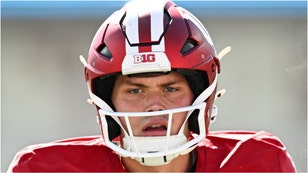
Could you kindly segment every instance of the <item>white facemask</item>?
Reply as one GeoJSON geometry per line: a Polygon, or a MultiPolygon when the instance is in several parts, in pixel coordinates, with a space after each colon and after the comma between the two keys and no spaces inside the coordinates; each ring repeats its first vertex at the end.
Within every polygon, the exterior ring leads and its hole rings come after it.
{"type": "Polygon", "coordinates": [[[150,112],[113,112],[100,109],[99,112],[101,120],[101,124],[103,131],[103,135],[106,143],[108,147],[112,149],[120,155],[124,157],[129,157],[133,158],[137,160],[142,164],[149,166],[156,166],[166,164],[170,162],[173,159],[180,155],[186,154],[195,148],[197,143],[204,139],[206,134],[205,126],[204,113],[206,104],[207,103],[203,102],[196,105],[179,108],[172,109],[160,111],[150,112]],[[167,131],[165,136],[146,136],[142,137],[138,136],[134,136],[132,128],[130,124],[129,117],[137,117],[160,116],[165,116],[168,115],[168,120],[167,131]],[[111,116],[120,126],[123,132],[124,132],[123,145],[122,147],[118,145],[109,140],[108,131],[108,126],[106,118],[106,115],[111,116]],[[195,135],[190,141],[184,134],[184,127],[187,122],[190,115],[194,110],[199,110],[198,118],[200,134],[193,134],[195,135]],[[186,112],[187,114],[185,120],[177,134],[171,134],[172,123],[172,119],[177,117],[176,113],[186,112]],[[127,131],[123,126],[118,117],[124,117],[127,131]]]}

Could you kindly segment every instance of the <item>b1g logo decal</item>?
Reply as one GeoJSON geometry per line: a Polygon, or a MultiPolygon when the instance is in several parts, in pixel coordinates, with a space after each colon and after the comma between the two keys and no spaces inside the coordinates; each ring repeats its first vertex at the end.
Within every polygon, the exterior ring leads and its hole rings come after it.
{"type": "Polygon", "coordinates": [[[164,52],[160,52],[156,51],[158,52],[141,52],[139,53],[135,52],[127,53],[123,60],[121,67],[122,67],[122,74],[125,75],[140,73],[144,73],[156,71],[163,71],[161,72],[171,71],[171,65],[168,58],[164,52]]]}
{"type": "Polygon", "coordinates": [[[155,54],[140,54],[138,55],[134,55],[134,64],[144,63],[151,62],[155,62],[156,58],[155,59],[155,54]]]}

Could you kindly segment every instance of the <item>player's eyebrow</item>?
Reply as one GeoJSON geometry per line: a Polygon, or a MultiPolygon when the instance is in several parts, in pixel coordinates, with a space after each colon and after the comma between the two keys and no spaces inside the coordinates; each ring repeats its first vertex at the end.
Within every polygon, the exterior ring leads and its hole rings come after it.
{"type": "MultiPolygon", "coordinates": [[[[157,85],[160,87],[167,87],[173,85],[184,83],[185,83],[185,81],[181,79],[176,79],[178,80],[169,81],[160,83],[160,84],[157,85]]],[[[151,87],[149,86],[145,83],[140,82],[136,81],[125,80],[123,83],[124,84],[130,86],[128,85],[134,86],[148,88],[146,87],[151,87]]]]}
{"type": "Polygon", "coordinates": [[[175,80],[177,81],[172,81],[165,83],[163,83],[159,86],[165,87],[169,86],[183,83],[183,81],[181,80],[175,80]]]}

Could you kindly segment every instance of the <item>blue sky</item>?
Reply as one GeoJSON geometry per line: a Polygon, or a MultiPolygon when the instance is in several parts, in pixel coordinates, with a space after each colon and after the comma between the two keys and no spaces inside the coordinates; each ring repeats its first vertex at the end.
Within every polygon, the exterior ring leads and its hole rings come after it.
{"type": "MultiPolygon", "coordinates": [[[[1,12],[2,18],[81,18],[94,18],[98,16],[109,14],[123,6],[128,1],[120,0],[113,1],[109,0],[105,0],[103,1],[1,1],[1,12]]],[[[175,0],[176,4],[189,10],[193,10],[197,13],[204,13],[207,15],[219,15],[223,17],[237,16],[249,16],[254,15],[269,16],[286,15],[290,16],[307,15],[307,2],[302,0],[303,1],[203,1],[191,1],[175,0]]]]}

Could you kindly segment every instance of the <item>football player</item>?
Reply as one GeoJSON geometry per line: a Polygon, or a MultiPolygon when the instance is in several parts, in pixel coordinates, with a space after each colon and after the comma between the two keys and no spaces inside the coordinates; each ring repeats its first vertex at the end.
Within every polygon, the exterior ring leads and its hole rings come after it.
{"type": "Polygon", "coordinates": [[[88,86],[90,98],[88,102],[95,106],[98,114],[98,121],[102,131],[102,136],[83,137],[30,146],[24,149],[17,154],[10,167],[8,172],[28,171],[75,171],[88,172],[92,171],[107,172],[225,172],[295,172],[295,167],[285,147],[278,138],[266,132],[236,131],[209,131],[209,125],[215,118],[217,111],[214,100],[224,92],[217,92],[217,80],[220,69],[220,60],[231,48],[226,49],[217,55],[214,45],[208,32],[199,20],[188,11],[178,6],[170,0],[136,0],[127,3],[124,7],[110,16],[99,28],[91,44],[87,61],[80,57],[85,67],[85,79],[88,86]]]}

